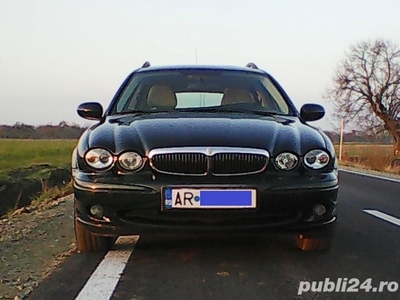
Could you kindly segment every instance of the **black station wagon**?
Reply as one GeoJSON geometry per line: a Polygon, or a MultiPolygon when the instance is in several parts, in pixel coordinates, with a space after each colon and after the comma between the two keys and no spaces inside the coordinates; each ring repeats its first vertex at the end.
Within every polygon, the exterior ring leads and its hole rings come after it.
{"type": "Polygon", "coordinates": [[[91,102],[81,104],[78,109],[79,116],[97,122],[83,133],[73,154],[72,161],[75,201],[75,230],[78,251],[107,250],[118,236],[167,232],[178,233],[260,233],[270,231],[292,232],[298,247],[304,250],[323,250],[329,248],[337,218],[338,173],[334,147],[326,134],[307,123],[324,117],[324,108],[317,104],[306,104],[298,111],[282,88],[271,75],[251,63],[244,67],[208,66],[182,66],[152,67],[147,61],[142,67],[132,72],[122,84],[105,112],[99,103],[91,102]]]}

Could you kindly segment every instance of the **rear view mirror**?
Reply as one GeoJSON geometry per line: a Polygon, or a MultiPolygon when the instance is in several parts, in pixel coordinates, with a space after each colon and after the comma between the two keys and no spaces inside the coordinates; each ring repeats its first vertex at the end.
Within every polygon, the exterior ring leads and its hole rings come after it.
{"type": "Polygon", "coordinates": [[[317,104],[305,104],[301,107],[300,116],[304,121],[315,121],[321,119],[325,115],[325,111],[323,107],[321,105],[317,104]]]}
{"type": "Polygon", "coordinates": [[[77,111],[78,115],[85,119],[92,120],[100,120],[103,114],[103,109],[100,103],[94,102],[85,102],[87,103],[83,103],[78,107],[77,111]]]}

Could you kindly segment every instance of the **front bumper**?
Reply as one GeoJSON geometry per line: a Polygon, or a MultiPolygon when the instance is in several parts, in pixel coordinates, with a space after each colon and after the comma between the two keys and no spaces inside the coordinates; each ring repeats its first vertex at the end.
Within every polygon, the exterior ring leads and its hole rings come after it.
{"type": "Polygon", "coordinates": [[[312,174],[276,176],[251,176],[230,178],[206,179],[191,178],[175,176],[159,176],[155,179],[154,175],[102,177],[77,171],[74,175],[75,207],[77,220],[91,231],[100,235],[109,236],[139,234],[150,232],[173,232],[177,233],[186,232],[233,232],[293,231],[300,232],[332,228],[336,222],[336,210],[338,191],[338,178],[336,172],[321,174],[312,174]],[[164,210],[161,194],[162,188],[173,186],[220,188],[253,188],[257,190],[258,205],[256,209],[235,209],[223,210],[219,209],[195,210],[164,210]],[[102,205],[104,209],[104,216],[101,220],[90,214],[90,207],[96,204],[102,205]],[[317,203],[326,206],[326,214],[317,217],[313,212],[313,208],[317,203]]]}

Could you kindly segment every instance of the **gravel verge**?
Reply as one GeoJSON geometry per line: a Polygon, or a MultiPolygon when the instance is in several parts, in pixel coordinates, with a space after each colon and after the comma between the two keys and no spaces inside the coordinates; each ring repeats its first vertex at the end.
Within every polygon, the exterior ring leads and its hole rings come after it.
{"type": "Polygon", "coordinates": [[[73,223],[73,194],[62,198],[43,203],[39,206],[35,207],[28,206],[15,211],[11,216],[0,219],[0,299],[24,299],[39,283],[56,269],[59,264],[75,250],[73,223]]]}

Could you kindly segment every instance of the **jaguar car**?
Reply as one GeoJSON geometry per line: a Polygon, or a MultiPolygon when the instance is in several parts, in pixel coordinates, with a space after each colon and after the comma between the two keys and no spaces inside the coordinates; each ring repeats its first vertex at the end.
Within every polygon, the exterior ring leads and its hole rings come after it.
{"type": "Polygon", "coordinates": [[[320,104],[306,103],[298,111],[283,88],[270,74],[251,63],[242,67],[207,65],[152,66],[147,61],[143,66],[133,71],[120,86],[108,107],[104,109],[98,102],[85,102],[78,107],[77,112],[83,118],[96,122],[82,134],[72,156],[72,169],[74,192],[74,216],[76,243],[79,251],[103,251],[112,246],[118,236],[167,233],[210,234],[265,234],[269,232],[286,232],[293,236],[293,244],[303,250],[326,250],[330,248],[337,221],[337,203],[339,184],[336,156],[332,142],[322,131],[308,123],[322,118],[326,112],[320,104]]]}

